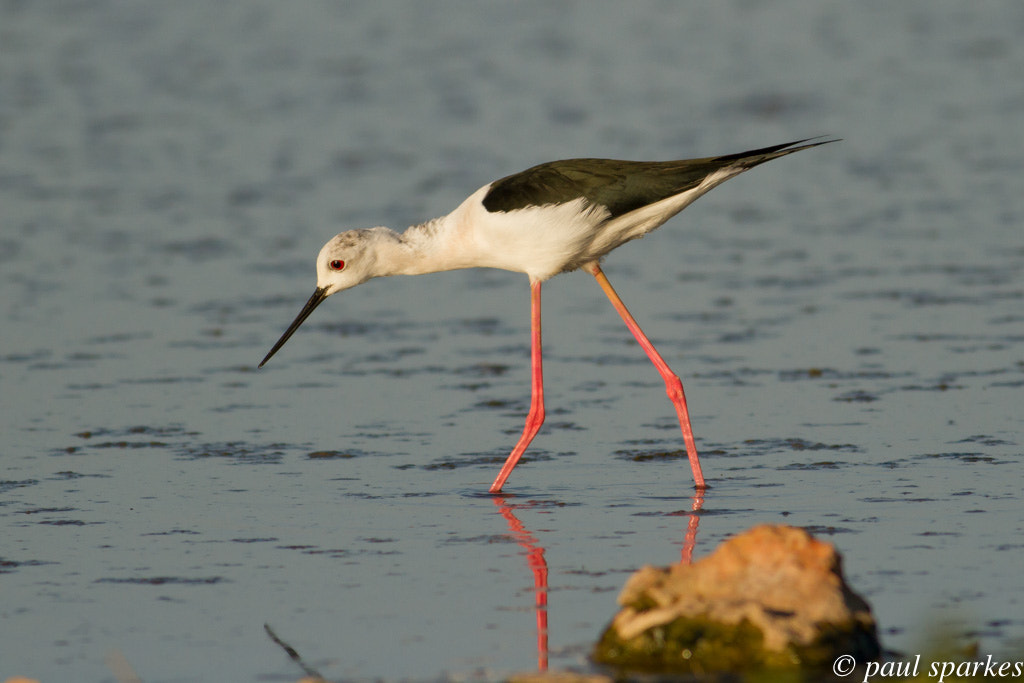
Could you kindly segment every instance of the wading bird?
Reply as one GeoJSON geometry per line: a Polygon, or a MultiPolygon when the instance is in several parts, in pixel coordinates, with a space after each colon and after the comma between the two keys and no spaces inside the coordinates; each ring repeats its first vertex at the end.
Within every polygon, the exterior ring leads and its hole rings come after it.
{"type": "Polygon", "coordinates": [[[497,494],[544,421],[541,337],[541,283],[559,273],[580,269],[592,274],[661,375],[678,417],[697,490],[705,487],[681,382],[640,328],[600,268],[600,259],[614,249],[654,230],[706,192],[738,174],[770,160],[837,140],[799,141],[723,156],[673,161],[646,162],[599,159],[572,159],[545,163],[488,184],[477,190],[450,214],[412,227],[400,234],[384,227],[343,231],[325,244],[317,257],[317,287],[296,318],[258,366],[263,367],[325,298],[380,276],[420,274],[474,267],[488,267],[526,273],[531,291],[531,338],[532,398],[524,430],[489,490],[497,494]]]}

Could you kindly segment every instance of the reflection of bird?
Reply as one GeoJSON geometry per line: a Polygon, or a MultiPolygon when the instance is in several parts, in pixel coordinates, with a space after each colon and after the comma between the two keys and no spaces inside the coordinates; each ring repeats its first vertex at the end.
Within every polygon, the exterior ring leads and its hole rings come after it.
{"type": "Polygon", "coordinates": [[[832,141],[800,141],[724,156],[666,162],[641,162],[604,159],[574,159],[546,163],[482,186],[449,215],[410,227],[402,235],[382,227],[346,231],[332,238],[321,250],[317,260],[318,286],[301,311],[260,364],[261,368],[274,355],[318,305],[330,295],[383,275],[411,275],[474,267],[490,267],[526,273],[531,289],[532,400],[524,431],[489,490],[498,492],[544,421],[540,306],[541,282],[561,272],[582,269],[594,276],[660,373],[678,415],[697,489],[705,487],[681,384],[627,310],[599,266],[600,259],[610,251],[657,228],[703,194],[732,177],[762,163],[801,150],[832,141]]]}

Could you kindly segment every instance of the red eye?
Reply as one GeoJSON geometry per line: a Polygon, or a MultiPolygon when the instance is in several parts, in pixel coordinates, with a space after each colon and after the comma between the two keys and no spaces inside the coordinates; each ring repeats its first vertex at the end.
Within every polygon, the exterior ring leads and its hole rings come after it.
{"type": "Polygon", "coordinates": [[[331,270],[337,271],[341,271],[345,266],[345,261],[336,259],[329,262],[329,266],[331,270]]]}

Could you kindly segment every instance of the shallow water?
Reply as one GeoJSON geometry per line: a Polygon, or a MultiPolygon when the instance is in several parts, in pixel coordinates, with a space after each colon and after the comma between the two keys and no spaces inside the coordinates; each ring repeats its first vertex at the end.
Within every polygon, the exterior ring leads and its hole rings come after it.
{"type": "Polygon", "coordinates": [[[105,657],[119,652],[146,681],[294,680],[303,673],[265,634],[264,623],[331,679],[492,678],[541,666],[582,668],[626,577],[639,566],[701,556],[730,535],[762,522],[804,525],[834,542],[845,555],[848,580],[873,604],[886,647],[913,654],[936,621],[979,641],[982,654],[1020,651],[1021,391],[1024,381],[1024,260],[1021,139],[1024,7],[1015,2],[765,3],[738,1],[687,6],[666,2],[568,4],[377,3],[371,8],[313,3],[67,2],[0,4],[0,525],[0,676],[23,674],[46,680],[112,681],[105,657]],[[727,153],[824,132],[845,141],[773,162],[719,188],[653,235],[612,254],[605,271],[685,384],[709,488],[697,516],[677,423],[659,378],[588,275],[562,275],[544,286],[547,423],[499,499],[483,493],[518,435],[529,403],[528,289],[523,275],[483,270],[377,280],[325,303],[266,368],[257,364],[313,289],[313,256],[342,227],[407,224],[446,212],[483,183],[547,159],[575,156],[662,158],[727,153]],[[546,600],[547,639],[538,630],[537,600],[546,600]]]}

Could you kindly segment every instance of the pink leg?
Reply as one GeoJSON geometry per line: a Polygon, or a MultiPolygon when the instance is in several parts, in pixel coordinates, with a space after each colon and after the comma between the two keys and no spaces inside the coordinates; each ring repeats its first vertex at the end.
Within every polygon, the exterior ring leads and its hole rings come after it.
{"type": "Polygon", "coordinates": [[[667,394],[676,408],[695,483],[697,490],[706,488],[699,461],[682,384],[680,379],[670,368],[641,329],[598,265],[594,263],[585,268],[595,277],[615,308],[659,372],[665,382],[667,394]]]}
{"type": "Polygon", "coordinates": [[[545,417],[543,394],[541,330],[541,281],[531,282],[531,340],[532,394],[531,405],[522,435],[504,464],[489,490],[490,494],[500,492],[505,482],[542,425],[545,417]]]}

